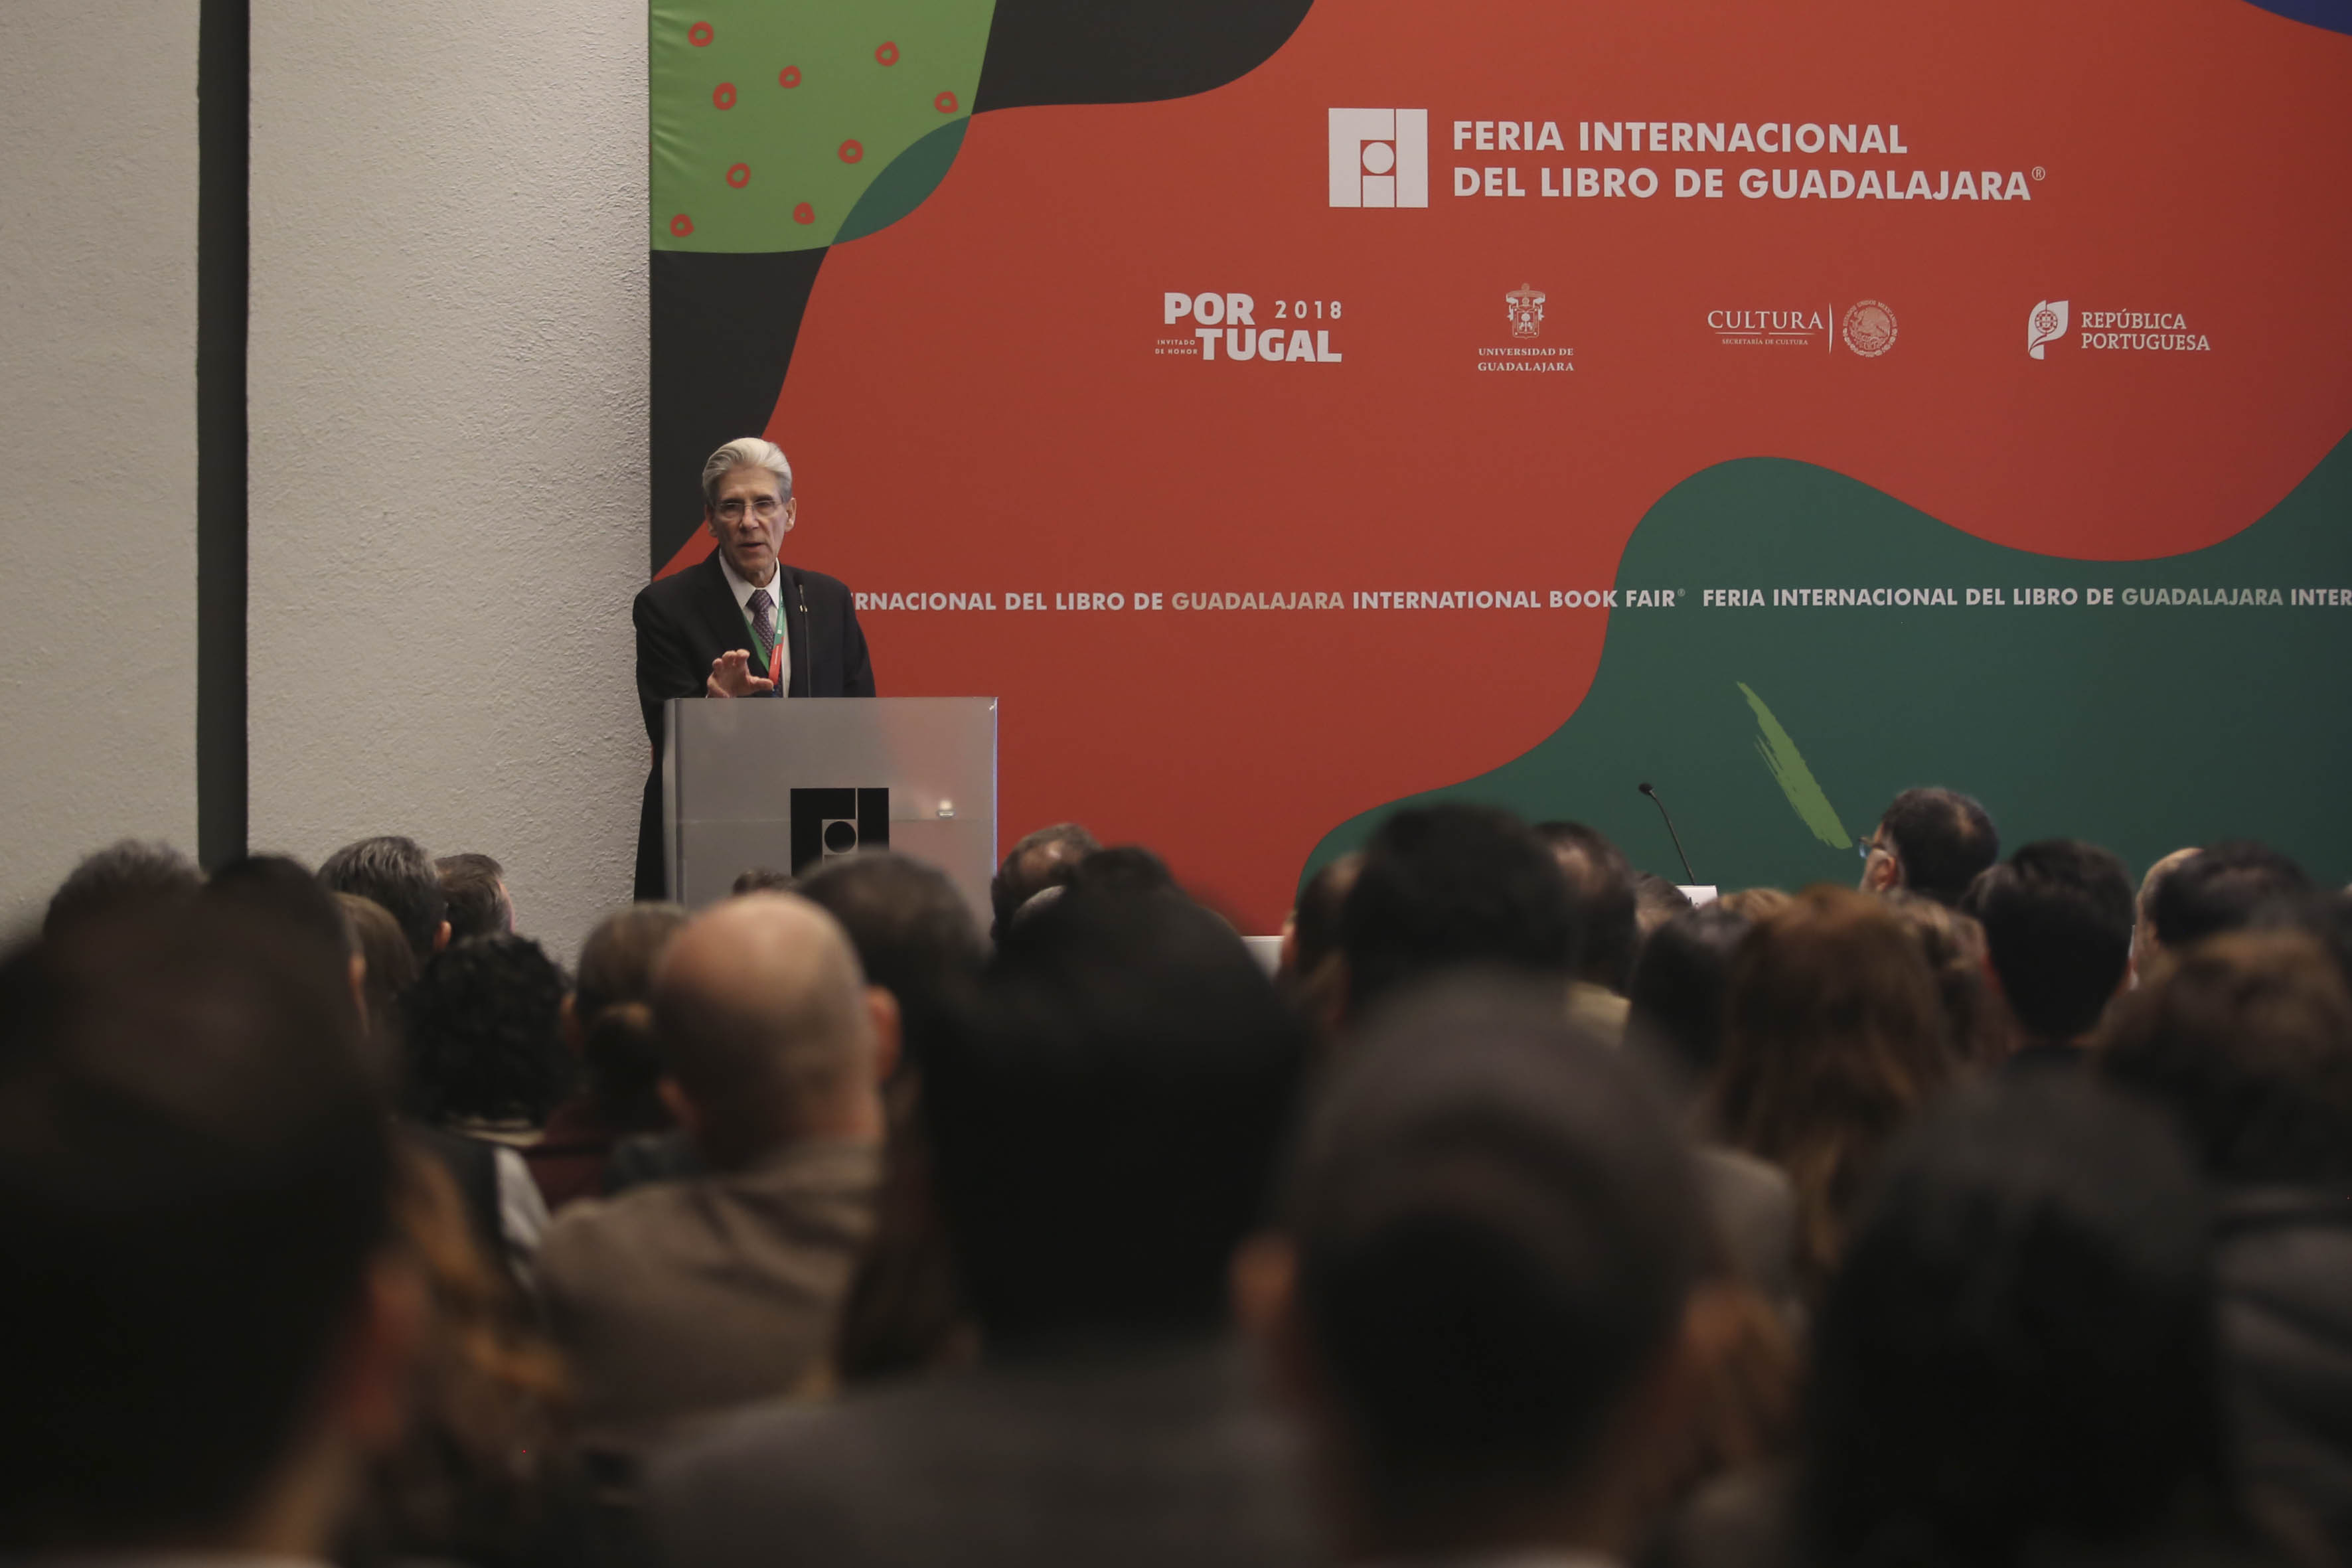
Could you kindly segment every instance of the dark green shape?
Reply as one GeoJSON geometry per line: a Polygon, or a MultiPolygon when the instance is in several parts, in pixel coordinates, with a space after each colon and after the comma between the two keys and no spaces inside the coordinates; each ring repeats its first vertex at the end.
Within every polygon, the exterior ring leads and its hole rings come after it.
{"type": "Polygon", "coordinates": [[[969,124],[969,116],[961,116],[916,141],[871,182],[843,223],[835,243],[843,243],[877,232],[909,214],[937,188],[953,164],[969,124]]]}
{"type": "MultiPolygon", "coordinates": [[[[1889,799],[1912,784],[1948,784],[1984,800],[2009,847],[2052,836],[2104,842],[2138,868],[2179,846],[2244,835],[2277,844],[2328,884],[2352,876],[2352,605],[2294,605],[2294,589],[2352,590],[2352,436],[2267,515],[2229,541],[2184,555],[2127,563],[2046,557],[1983,542],[1838,473],[1787,459],[1742,459],[1701,471],[1663,497],[1641,522],[1620,561],[1619,590],[1677,589],[1676,609],[1612,609],[1602,660],[1587,700],[1559,729],[1524,755],[1480,777],[1411,798],[1490,801],[1534,820],[1565,817],[1591,823],[1623,847],[1638,867],[1682,879],[1671,841],[1637,783],[1652,781],[1673,809],[1697,878],[1727,888],[1856,881],[1860,858],[1834,841],[1868,829],[1889,799]],[[1959,604],[1947,607],[1701,608],[1702,590],[1802,587],[1948,589],[1959,604]],[[2125,605],[2125,590],[2278,590],[2278,605],[2125,605]],[[2017,606],[2019,590],[2115,588],[2114,605],[2017,606]],[[1814,805],[1800,814],[1806,785],[1784,766],[1800,744],[1814,805]],[[2000,590],[2004,606],[1968,607],[1969,588],[2000,590]]],[[[1316,847],[1303,875],[1365,840],[1388,806],[1342,823],[1316,847]]]]}

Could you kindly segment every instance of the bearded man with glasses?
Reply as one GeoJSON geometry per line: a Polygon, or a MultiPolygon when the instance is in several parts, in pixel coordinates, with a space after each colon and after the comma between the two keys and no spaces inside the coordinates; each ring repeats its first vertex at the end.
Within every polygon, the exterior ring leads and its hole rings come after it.
{"type": "Polygon", "coordinates": [[[705,561],[648,584],[636,596],[632,611],[636,636],[636,681],[653,762],[645,792],[635,875],[635,897],[655,900],[667,896],[663,848],[660,752],[664,731],[663,705],[671,698],[872,697],[877,693],[869,657],[849,589],[835,577],[782,563],[777,551],[797,518],[790,464],[782,449],[762,438],[743,437],[713,452],[703,469],[704,522],[717,546],[705,561]]]}

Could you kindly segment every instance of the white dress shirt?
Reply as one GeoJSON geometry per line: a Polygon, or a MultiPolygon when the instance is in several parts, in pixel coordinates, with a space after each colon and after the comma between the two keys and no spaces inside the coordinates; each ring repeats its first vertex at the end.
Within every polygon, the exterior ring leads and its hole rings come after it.
{"type": "MultiPolygon", "coordinates": [[[[779,650],[776,684],[779,693],[789,689],[792,672],[789,639],[785,635],[782,595],[784,580],[781,563],[776,567],[766,584],[755,585],[740,575],[722,550],[719,554],[721,567],[740,610],[748,624],[754,619],[748,601],[757,586],[765,586],[771,598],[774,616],[779,650]]],[[[764,678],[769,671],[760,668],[751,672],[764,678]]]]}

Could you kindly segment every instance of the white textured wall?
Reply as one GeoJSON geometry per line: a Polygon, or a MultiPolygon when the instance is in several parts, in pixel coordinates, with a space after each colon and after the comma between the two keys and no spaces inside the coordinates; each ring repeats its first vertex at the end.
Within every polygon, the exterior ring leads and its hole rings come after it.
{"type": "Polygon", "coordinates": [[[194,675],[197,0],[6,0],[0,4],[0,734],[7,737],[0,773],[0,921],[33,912],[79,854],[125,834],[163,838],[195,849],[194,675]]]}
{"type": "Polygon", "coordinates": [[[645,580],[646,489],[646,16],[643,0],[578,0],[557,8],[513,0],[254,0],[252,37],[250,736],[252,844],[315,858],[371,832],[408,833],[436,854],[478,849],[506,862],[522,928],[567,958],[598,913],[627,899],[646,749],[634,697],[629,599],[645,580]]]}

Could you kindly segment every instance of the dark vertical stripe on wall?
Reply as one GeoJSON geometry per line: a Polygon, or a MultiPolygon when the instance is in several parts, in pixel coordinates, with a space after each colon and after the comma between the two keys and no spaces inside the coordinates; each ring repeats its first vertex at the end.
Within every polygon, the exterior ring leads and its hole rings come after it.
{"type": "Polygon", "coordinates": [[[200,0],[197,403],[197,574],[196,742],[199,858],[209,868],[245,853],[247,842],[247,363],[250,0],[200,0]]]}

